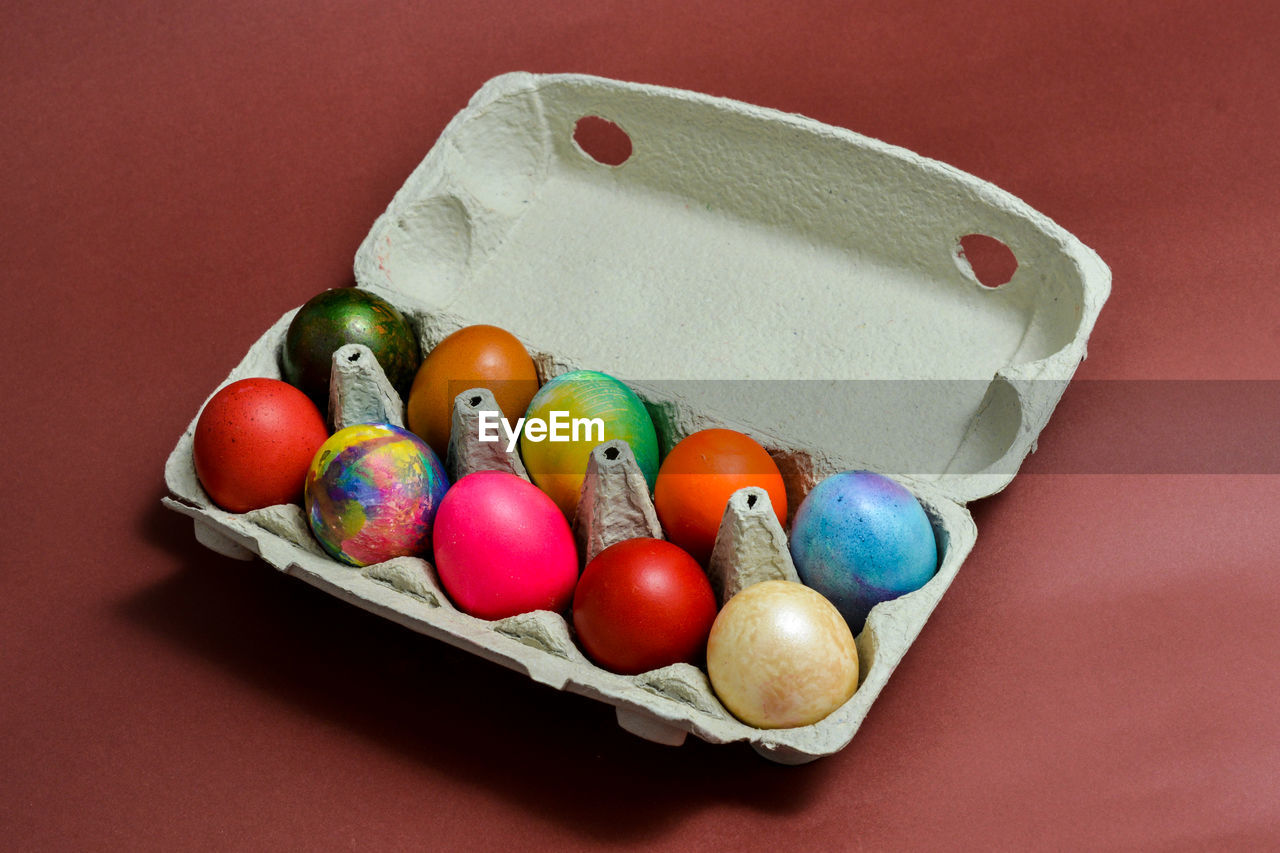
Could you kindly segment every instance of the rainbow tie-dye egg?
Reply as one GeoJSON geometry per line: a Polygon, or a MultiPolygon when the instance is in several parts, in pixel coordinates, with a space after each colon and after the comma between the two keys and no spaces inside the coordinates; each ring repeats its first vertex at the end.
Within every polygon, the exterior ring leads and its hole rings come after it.
{"type": "Polygon", "coordinates": [[[431,555],[432,529],[438,506],[450,484],[438,457],[423,440],[409,431],[387,424],[352,425],[335,433],[319,448],[305,479],[304,504],[312,532],[325,550],[336,559],[354,566],[364,566],[401,556],[431,555]]]}

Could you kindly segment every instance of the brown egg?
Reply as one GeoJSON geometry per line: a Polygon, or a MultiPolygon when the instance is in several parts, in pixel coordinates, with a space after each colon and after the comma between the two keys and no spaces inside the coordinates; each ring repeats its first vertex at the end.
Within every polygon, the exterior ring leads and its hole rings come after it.
{"type": "Polygon", "coordinates": [[[443,459],[449,442],[453,402],[458,393],[482,386],[492,392],[505,417],[513,422],[524,415],[539,386],[533,361],[518,339],[503,329],[488,325],[473,325],[461,329],[445,338],[428,354],[416,373],[407,402],[408,428],[422,437],[443,459]]]}

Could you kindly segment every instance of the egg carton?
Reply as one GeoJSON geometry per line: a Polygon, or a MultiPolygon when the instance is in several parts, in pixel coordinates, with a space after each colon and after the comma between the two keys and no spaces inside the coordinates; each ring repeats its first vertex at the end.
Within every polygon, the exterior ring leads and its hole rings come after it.
{"type": "MultiPolygon", "coordinates": [[[[607,672],[583,657],[562,615],[538,611],[490,623],[458,611],[444,594],[429,561],[408,557],[357,569],[328,559],[311,537],[300,507],[287,505],[236,515],[215,507],[196,479],[192,457],[194,418],[166,463],[167,506],[194,519],[197,541],[225,555],[255,557],[350,603],[527,675],[535,681],[612,704],[623,729],[658,743],[679,744],[690,734],[712,743],[744,742],[773,762],[803,763],[846,746],[976,542],[976,529],[965,504],[1007,486],[1042,429],[1079,363],[1110,286],[1110,271],[1094,253],[1053,222],[990,183],[905,150],[803,117],[691,92],[584,76],[512,73],[488,81],[453,120],[374,225],[355,256],[356,283],[404,310],[426,351],[458,327],[485,322],[512,331],[533,354],[543,380],[581,366],[624,379],[649,406],[664,450],[702,427],[731,426],[758,438],[782,469],[792,512],[815,482],[839,470],[870,469],[894,476],[917,496],[932,522],[939,549],[939,571],[922,589],[874,607],[857,639],[861,684],[849,700],[817,724],[765,730],[742,724],[720,705],[703,670],[683,663],[630,677],[607,672]],[[981,284],[960,246],[973,234],[999,239],[1018,259],[1013,278],[998,288],[981,284]],[[626,159],[600,157],[578,132],[582,119],[607,120],[631,145],[626,159]]],[[[265,332],[226,379],[280,376],[279,356],[292,311],[265,332]]],[[[778,554],[775,533],[750,532],[748,506],[738,507],[738,544],[719,546],[721,566],[757,548],[756,562],[778,554]]],[[[717,587],[750,581],[722,568],[717,587]]]]}

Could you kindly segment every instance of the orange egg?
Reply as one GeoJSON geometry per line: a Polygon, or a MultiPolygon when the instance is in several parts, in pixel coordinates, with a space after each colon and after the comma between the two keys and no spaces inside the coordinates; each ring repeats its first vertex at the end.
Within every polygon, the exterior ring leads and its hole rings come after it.
{"type": "Polygon", "coordinates": [[[488,325],[473,325],[458,330],[441,341],[427,356],[418,369],[409,394],[406,413],[409,429],[421,437],[444,459],[449,440],[454,397],[466,390],[482,387],[491,391],[504,415],[513,422],[524,414],[539,385],[533,361],[519,340],[503,329],[488,325]]]}
{"type": "Polygon", "coordinates": [[[764,488],[768,493],[775,514],[784,526],[787,515],[787,500],[784,482],[777,465],[762,446],[745,434],[727,429],[708,429],[690,435],[674,447],[662,463],[656,480],[654,498],[656,512],[669,540],[683,548],[705,565],[710,557],[721,520],[730,497],[739,489],[752,486],[764,488]]]}

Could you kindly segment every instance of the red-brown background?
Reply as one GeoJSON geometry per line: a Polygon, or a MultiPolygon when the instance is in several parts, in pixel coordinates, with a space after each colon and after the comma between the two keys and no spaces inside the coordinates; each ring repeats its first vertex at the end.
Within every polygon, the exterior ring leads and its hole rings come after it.
{"type": "Polygon", "coordinates": [[[505,70],[578,71],[697,90],[793,111],[913,149],[993,181],[1058,221],[1111,264],[1115,284],[1079,379],[1280,379],[1280,8],[1271,2],[525,3],[23,2],[0,11],[0,258],[4,266],[3,461],[0,630],[0,838],[14,849],[512,848],[637,845],[655,848],[1252,847],[1280,845],[1277,531],[1280,477],[1249,465],[1257,438],[1232,430],[1249,412],[1210,408],[1176,455],[1194,458],[1220,435],[1239,460],[1228,475],[1169,464],[1110,474],[1061,458],[1150,441],[1122,399],[1071,389],[1020,476],[1002,495],[975,504],[978,546],[849,748],[801,769],[770,766],[742,747],[655,747],[619,731],[608,707],[550,690],[345,606],[258,563],[232,562],[197,546],[187,520],[159,508],[164,458],[205,397],[271,321],[321,289],[348,283],[354,249],[402,181],[481,82],[505,70]]]}

